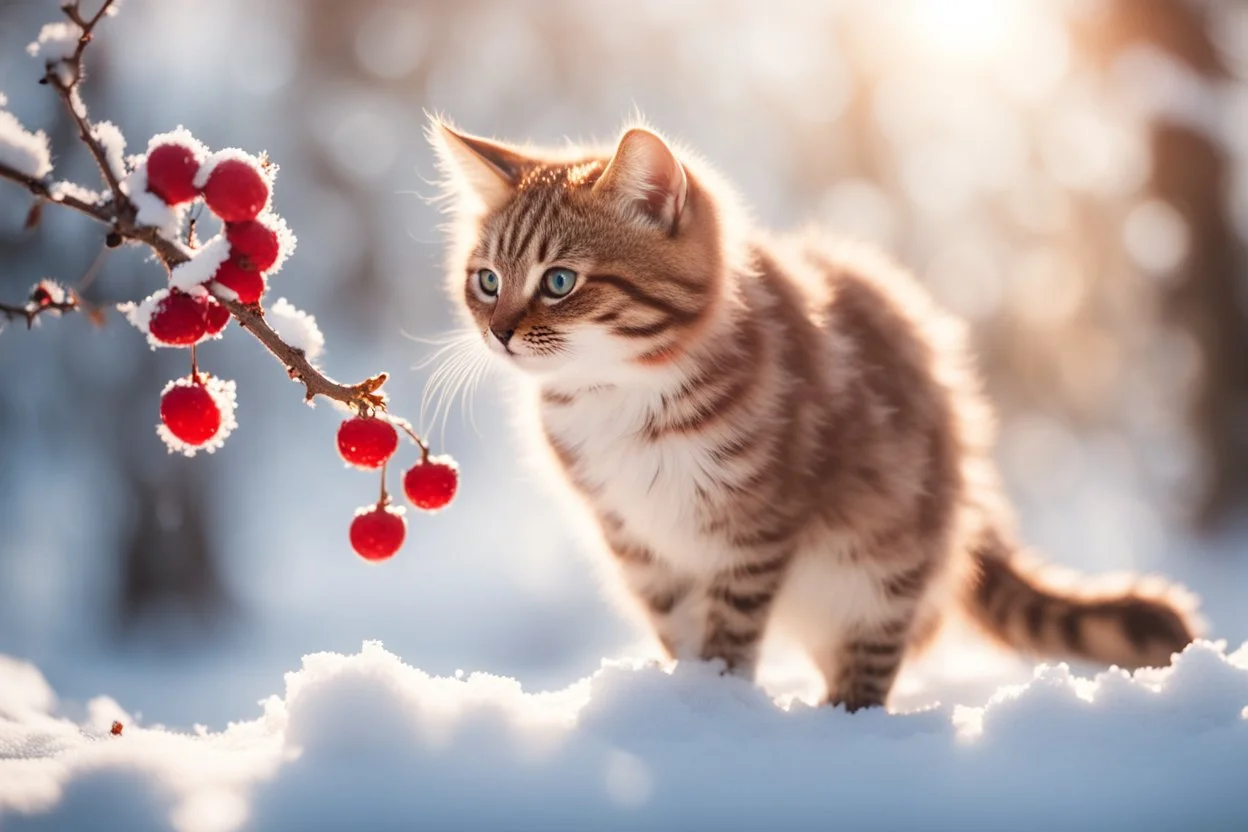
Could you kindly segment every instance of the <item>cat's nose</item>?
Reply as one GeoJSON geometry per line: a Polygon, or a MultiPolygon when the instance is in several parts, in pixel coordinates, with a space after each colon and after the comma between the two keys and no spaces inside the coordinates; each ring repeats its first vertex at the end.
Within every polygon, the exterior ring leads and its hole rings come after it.
{"type": "Polygon", "coordinates": [[[503,346],[507,346],[515,332],[514,329],[499,330],[491,327],[491,331],[503,346]]]}

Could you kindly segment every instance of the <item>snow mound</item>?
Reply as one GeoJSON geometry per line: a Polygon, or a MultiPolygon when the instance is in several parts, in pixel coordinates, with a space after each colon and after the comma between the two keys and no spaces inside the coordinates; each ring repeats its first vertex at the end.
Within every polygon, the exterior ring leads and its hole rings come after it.
{"type": "Polygon", "coordinates": [[[1248,766],[1248,645],[1228,657],[1222,643],[1197,642],[1178,657],[1173,668],[1075,678],[1065,666],[1040,667],[1031,683],[998,692],[981,708],[891,714],[777,705],[759,689],[700,663],[665,669],[652,663],[604,662],[599,672],[558,692],[526,693],[514,680],[483,674],[431,677],[370,642],[357,655],[313,654],[285,678],[285,695],[267,698],[258,717],[213,733],[200,725],[190,733],[140,725],[109,698],[94,700],[78,723],[56,714],[55,696],[35,667],[0,656],[0,821],[5,829],[173,829],[185,832],[286,829],[586,830],[633,829],[944,829],[959,830],[1230,829],[1248,815],[1248,795],[1241,785],[1248,766]],[[113,718],[126,724],[121,736],[108,735],[113,718]]]}

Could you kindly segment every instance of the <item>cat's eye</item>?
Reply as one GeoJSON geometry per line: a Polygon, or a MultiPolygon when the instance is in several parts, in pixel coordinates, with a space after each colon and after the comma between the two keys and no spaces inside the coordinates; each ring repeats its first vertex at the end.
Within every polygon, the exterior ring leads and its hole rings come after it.
{"type": "Polygon", "coordinates": [[[576,273],[570,269],[557,267],[547,270],[543,276],[541,286],[543,293],[552,298],[561,298],[566,296],[572,291],[576,284],[576,273]]]}
{"type": "Polygon", "coordinates": [[[499,290],[500,282],[498,275],[490,269],[479,269],[476,274],[476,278],[480,291],[487,296],[496,296],[499,290]]]}

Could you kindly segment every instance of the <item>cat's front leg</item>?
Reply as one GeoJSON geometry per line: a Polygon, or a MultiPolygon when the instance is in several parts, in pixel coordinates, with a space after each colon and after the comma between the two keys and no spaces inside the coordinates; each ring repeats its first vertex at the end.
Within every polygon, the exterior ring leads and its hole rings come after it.
{"type": "Polygon", "coordinates": [[[753,680],[757,665],[760,645],[768,623],[775,597],[780,587],[792,554],[787,552],[773,552],[722,571],[714,577],[707,592],[705,628],[699,655],[703,660],[721,659],[725,662],[728,672],[753,680]]]}
{"type": "Polygon", "coordinates": [[[680,573],[646,546],[626,535],[621,523],[608,516],[602,520],[602,527],[609,548],[614,557],[625,585],[643,609],[652,629],[669,658],[678,660],[698,657],[701,651],[705,616],[697,580],[691,576],[680,573]]]}
{"type": "Polygon", "coordinates": [[[885,706],[909,645],[919,599],[926,590],[934,568],[934,561],[929,557],[902,566],[879,580],[878,605],[872,616],[853,623],[831,648],[813,656],[824,675],[828,688],[826,698],[827,704],[844,706],[849,713],[864,708],[885,706]]]}

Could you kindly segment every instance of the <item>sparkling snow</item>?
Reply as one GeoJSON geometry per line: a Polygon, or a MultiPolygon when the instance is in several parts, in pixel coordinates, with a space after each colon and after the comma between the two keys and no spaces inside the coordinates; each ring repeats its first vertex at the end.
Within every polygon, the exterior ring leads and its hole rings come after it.
{"type": "Polygon", "coordinates": [[[122,189],[127,195],[137,210],[136,219],[140,225],[156,227],[163,238],[172,241],[179,241],[187,204],[169,207],[161,198],[147,191],[147,172],[145,164],[140,164],[122,181],[122,189]]]}
{"type": "Polygon", "coordinates": [[[172,271],[170,278],[170,285],[188,292],[207,283],[212,280],[221,264],[229,258],[230,250],[229,244],[223,235],[218,234],[203,244],[200,248],[190,252],[192,258],[187,262],[176,266],[172,271]]]}
{"type": "Polygon", "coordinates": [[[272,327],[287,344],[301,350],[310,362],[314,362],[324,351],[325,339],[317,325],[315,317],[295,307],[282,296],[266,310],[266,318],[272,327]]]}
{"type": "Polygon", "coordinates": [[[121,130],[110,121],[100,121],[93,126],[93,135],[106,151],[106,160],[110,170],[119,181],[125,178],[127,174],[125,159],[125,152],[126,140],[121,130]]]}
{"type": "Polygon", "coordinates": [[[42,131],[30,132],[25,129],[13,114],[3,108],[6,104],[4,97],[0,95],[0,164],[16,170],[20,173],[40,180],[52,171],[50,151],[47,135],[42,131]]]}
{"type": "Polygon", "coordinates": [[[1075,678],[1064,665],[1039,668],[1030,683],[999,692],[980,708],[888,714],[778,705],[759,689],[698,663],[669,670],[648,662],[604,662],[599,672],[560,691],[528,693],[514,680],[487,674],[435,678],[403,662],[374,641],[354,655],[320,653],[304,656],[302,668],[285,676],[283,692],[261,701],[260,712],[221,731],[176,731],[148,725],[105,696],[93,700],[78,720],[60,714],[54,694],[35,667],[0,656],[0,813],[8,829],[175,829],[181,832],[229,832],[236,829],[356,829],[392,825],[443,830],[518,829],[818,829],[1097,830],[1230,829],[1248,813],[1243,777],[1248,768],[1248,645],[1228,657],[1222,644],[1197,643],[1169,669],[1075,678]],[[108,735],[113,718],[126,726],[121,737],[108,735]]]}
{"type": "Polygon", "coordinates": [[[64,21],[45,24],[42,28],[36,41],[31,43],[26,47],[29,55],[43,58],[48,64],[69,58],[73,55],[79,44],[83,29],[71,22],[64,21]]]}

